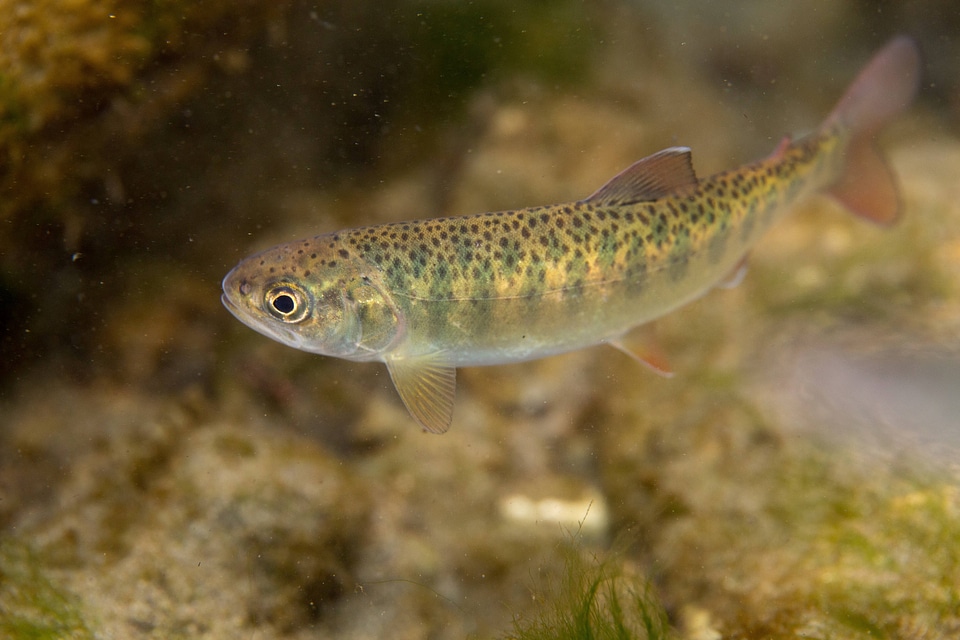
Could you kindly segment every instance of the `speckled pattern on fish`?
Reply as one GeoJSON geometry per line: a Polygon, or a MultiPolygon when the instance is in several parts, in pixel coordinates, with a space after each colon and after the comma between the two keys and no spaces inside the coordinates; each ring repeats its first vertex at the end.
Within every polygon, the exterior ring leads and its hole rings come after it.
{"type": "MultiPolygon", "coordinates": [[[[891,224],[900,214],[893,178],[872,144],[880,127],[910,104],[919,80],[919,58],[912,40],[896,37],[867,66],[823,125],[811,135],[793,143],[788,137],[765,159],[700,180],[694,175],[689,148],[671,147],[635,163],[586,199],[572,203],[463,216],[387,224],[325,234],[275,247],[241,262],[223,281],[223,302],[238,319],[264,334],[299,349],[355,360],[385,362],[404,403],[423,428],[438,433],[448,429],[452,415],[456,367],[516,362],[602,343],[621,348],[620,337],[634,327],[656,318],[741,275],[746,255],[768,227],[794,203],[812,193],[827,191],[853,212],[880,224],[891,224]]],[[[664,367],[648,357],[655,370],[664,367]]]]}

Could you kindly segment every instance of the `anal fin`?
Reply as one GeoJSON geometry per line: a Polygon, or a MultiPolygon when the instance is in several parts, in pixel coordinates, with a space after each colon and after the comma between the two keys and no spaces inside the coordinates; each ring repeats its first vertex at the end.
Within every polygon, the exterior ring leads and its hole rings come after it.
{"type": "Polygon", "coordinates": [[[456,385],[456,369],[445,363],[439,354],[408,358],[394,358],[386,361],[387,368],[397,391],[409,413],[425,431],[438,434],[446,432],[451,425],[456,385]]]}
{"type": "Polygon", "coordinates": [[[736,288],[744,279],[748,270],[748,261],[747,256],[744,256],[727,276],[717,284],[717,288],[728,289],[736,288]]]}
{"type": "Polygon", "coordinates": [[[664,353],[653,343],[646,343],[642,348],[634,345],[627,345],[622,338],[608,339],[607,344],[628,356],[646,367],[653,372],[663,377],[671,378],[674,374],[664,353]]]}

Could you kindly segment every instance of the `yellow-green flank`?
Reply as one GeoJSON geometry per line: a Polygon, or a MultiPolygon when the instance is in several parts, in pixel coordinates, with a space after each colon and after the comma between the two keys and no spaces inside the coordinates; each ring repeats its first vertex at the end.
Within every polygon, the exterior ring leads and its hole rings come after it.
{"type": "MultiPolygon", "coordinates": [[[[872,59],[819,130],[795,142],[785,138],[768,158],[698,181],[688,148],[668,148],[633,164],[585,200],[564,204],[375,226],[326,234],[277,246],[242,261],[223,281],[223,304],[242,322],[273,339],[302,350],[359,361],[385,361],[398,392],[414,419],[428,432],[447,431],[452,419],[456,367],[519,362],[602,343],[623,349],[619,339],[632,328],[663,315],[717,286],[735,284],[743,274],[746,255],[766,230],[797,201],[815,192],[829,192],[854,213],[881,224],[893,223],[900,213],[893,177],[872,144],[879,129],[911,102],[919,82],[919,56],[913,40],[898,36],[872,59]]],[[[655,357],[628,352],[665,374],[667,368],[655,357]]]]}

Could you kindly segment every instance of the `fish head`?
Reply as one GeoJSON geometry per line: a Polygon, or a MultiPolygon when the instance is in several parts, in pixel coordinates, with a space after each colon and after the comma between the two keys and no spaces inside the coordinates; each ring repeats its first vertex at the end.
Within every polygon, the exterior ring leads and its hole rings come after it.
{"type": "Polygon", "coordinates": [[[353,360],[377,360],[394,344],[402,331],[400,317],[388,294],[378,285],[379,279],[359,257],[347,255],[325,236],[277,246],[243,260],[227,274],[222,283],[222,303],[237,319],[262,334],[284,344],[304,351],[353,360]]]}

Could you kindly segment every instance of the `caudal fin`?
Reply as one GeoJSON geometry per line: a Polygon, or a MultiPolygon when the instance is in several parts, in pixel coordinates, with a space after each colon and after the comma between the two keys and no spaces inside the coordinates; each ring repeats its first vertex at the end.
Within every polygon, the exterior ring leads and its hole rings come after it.
{"type": "Polygon", "coordinates": [[[851,139],[846,149],[844,170],[839,180],[830,190],[830,194],[853,213],[879,224],[890,225],[899,218],[900,205],[894,177],[875,145],[875,138],[880,129],[909,105],[917,92],[920,80],[920,56],[916,43],[908,36],[897,36],[876,54],[850,86],[824,124],[824,129],[837,127],[851,132],[851,139]]]}

